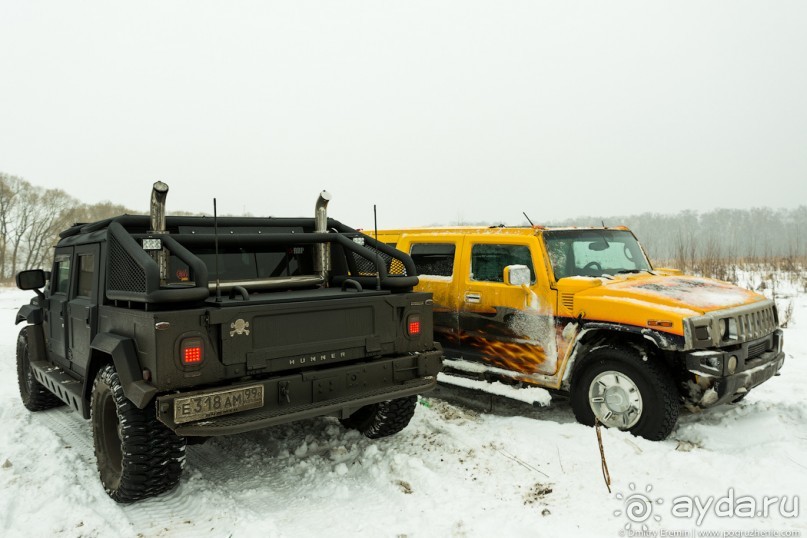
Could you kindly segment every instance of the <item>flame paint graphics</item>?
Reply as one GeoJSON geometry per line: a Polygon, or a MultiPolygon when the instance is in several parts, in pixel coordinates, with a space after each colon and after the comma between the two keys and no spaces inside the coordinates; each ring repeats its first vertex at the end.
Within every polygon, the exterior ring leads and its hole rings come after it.
{"type": "Polygon", "coordinates": [[[508,370],[527,374],[540,373],[555,373],[545,371],[541,366],[545,363],[547,358],[542,347],[534,344],[487,339],[463,335],[461,341],[463,346],[475,349],[481,354],[484,360],[494,366],[508,370]]]}
{"type": "Polygon", "coordinates": [[[481,325],[469,321],[469,315],[460,323],[464,326],[459,339],[460,347],[492,366],[519,373],[553,375],[557,372],[558,343],[563,341],[559,336],[563,329],[555,324],[555,318],[542,316],[533,320],[539,322],[532,325],[543,325],[547,329],[539,334],[522,335],[520,330],[514,331],[514,324],[503,324],[497,321],[488,321],[481,325]]]}
{"type": "Polygon", "coordinates": [[[464,311],[460,312],[436,308],[434,313],[435,337],[443,346],[447,356],[480,362],[495,367],[525,375],[524,382],[536,382],[528,376],[536,374],[550,376],[556,374],[558,367],[558,357],[564,357],[569,343],[562,338],[563,326],[569,321],[528,310],[497,307],[493,313],[483,313],[464,311]]]}

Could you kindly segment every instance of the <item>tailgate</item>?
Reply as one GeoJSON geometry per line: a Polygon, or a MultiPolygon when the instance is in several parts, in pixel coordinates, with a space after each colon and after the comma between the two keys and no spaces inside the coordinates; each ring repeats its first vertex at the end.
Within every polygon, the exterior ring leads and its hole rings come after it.
{"type": "Polygon", "coordinates": [[[226,365],[246,364],[247,374],[278,372],[338,363],[371,357],[432,349],[432,318],[431,305],[426,294],[416,293],[395,294],[361,294],[352,293],[332,298],[240,307],[229,306],[209,312],[211,324],[220,326],[221,361],[226,365]],[[411,338],[406,331],[405,322],[411,315],[419,315],[423,322],[421,334],[411,338]]]}

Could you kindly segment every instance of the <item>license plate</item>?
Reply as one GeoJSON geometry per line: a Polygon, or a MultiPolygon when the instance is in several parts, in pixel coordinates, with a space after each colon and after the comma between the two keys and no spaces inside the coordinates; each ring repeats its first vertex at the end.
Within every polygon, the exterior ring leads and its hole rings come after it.
{"type": "Polygon", "coordinates": [[[177,398],[174,402],[174,421],[178,424],[219,416],[262,407],[264,403],[264,386],[256,385],[235,389],[211,392],[194,396],[177,398]]]}

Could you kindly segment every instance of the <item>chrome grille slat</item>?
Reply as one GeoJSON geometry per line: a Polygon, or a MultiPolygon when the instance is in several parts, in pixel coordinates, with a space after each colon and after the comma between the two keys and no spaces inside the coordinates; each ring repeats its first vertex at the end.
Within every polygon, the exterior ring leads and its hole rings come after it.
{"type": "Polygon", "coordinates": [[[775,317],[772,305],[768,304],[756,311],[741,313],[735,315],[719,316],[718,319],[726,320],[727,325],[733,319],[736,329],[736,338],[723,339],[721,344],[733,344],[746,342],[761,338],[769,334],[776,329],[775,317]]]}

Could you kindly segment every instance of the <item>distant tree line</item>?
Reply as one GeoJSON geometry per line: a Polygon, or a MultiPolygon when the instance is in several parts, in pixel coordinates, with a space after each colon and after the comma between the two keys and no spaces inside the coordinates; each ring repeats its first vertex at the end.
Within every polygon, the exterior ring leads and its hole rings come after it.
{"type": "Polygon", "coordinates": [[[90,222],[125,213],[132,213],[123,206],[105,202],[94,204],[85,204],[60,189],[46,189],[38,187],[19,177],[0,172],[0,279],[5,280],[11,279],[21,269],[45,267],[50,265],[52,254],[51,249],[58,239],[58,233],[76,222],[90,222]]]}
{"type": "Polygon", "coordinates": [[[785,269],[793,270],[807,258],[807,206],[800,206],[794,209],[753,208],[749,209],[717,209],[703,213],[687,210],[674,214],[645,213],[638,215],[619,217],[609,217],[604,221],[599,217],[580,217],[553,223],[559,225],[592,226],[605,224],[609,226],[625,225],[635,232],[653,262],[669,263],[683,269],[702,268],[707,273],[711,273],[706,266],[711,263],[748,261],[779,260],[785,269]]]}
{"type": "MultiPolygon", "coordinates": [[[[653,262],[673,263],[682,268],[689,268],[708,259],[728,261],[758,261],[778,259],[804,261],[807,256],[807,206],[800,206],[794,209],[753,208],[749,209],[716,209],[702,213],[690,209],[674,214],[644,213],[636,215],[611,217],[583,216],[556,221],[536,221],[536,224],[551,226],[627,226],[635,233],[653,262]]],[[[499,223],[457,221],[450,224],[476,226],[495,226],[499,223]]],[[[522,221],[521,225],[528,225],[527,221],[522,221]]]]}
{"type": "MultiPolygon", "coordinates": [[[[710,269],[711,263],[724,267],[726,262],[746,261],[779,260],[782,268],[792,270],[799,268],[807,257],[807,205],[792,209],[755,208],[751,209],[717,209],[703,213],[687,210],[674,214],[645,213],[637,215],[605,218],[588,216],[541,224],[571,226],[626,225],[634,231],[655,265],[668,264],[684,269],[696,269],[705,274],[720,274],[717,270],[710,269]]],[[[85,204],[60,189],[46,189],[38,187],[19,177],[0,172],[0,279],[9,280],[21,269],[49,266],[51,259],[51,249],[58,239],[58,233],[76,222],[91,222],[134,211],[109,202],[85,204]]],[[[474,223],[478,225],[488,225],[492,223],[474,223]]],[[[191,214],[185,212],[171,214],[191,214]]]]}

